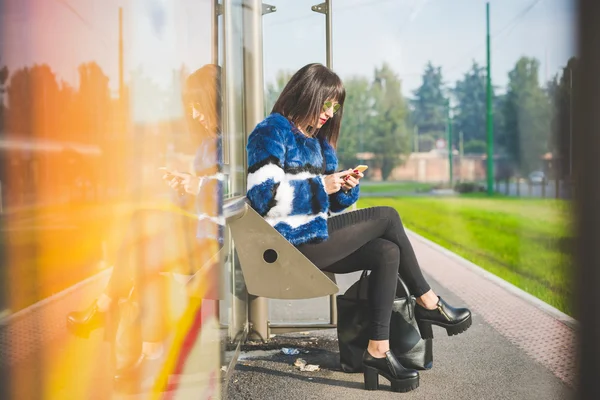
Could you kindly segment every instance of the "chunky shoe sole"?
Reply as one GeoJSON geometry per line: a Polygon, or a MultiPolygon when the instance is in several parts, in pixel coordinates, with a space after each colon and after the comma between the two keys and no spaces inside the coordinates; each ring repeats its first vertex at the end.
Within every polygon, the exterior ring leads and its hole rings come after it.
{"type": "Polygon", "coordinates": [[[86,339],[88,339],[91,332],[101,327],[94,327],[91,329],[88,327],[82,326],[78,324],[74,323],[69,320],[67,320],[67,328],[69,332],[75,336],[86,339]]]}
{"type": "Polygon", "coordinates": [[[397,379],[393,378],[387,374],[382,372],[375,368],[367,366],[364,366],[364,382],[365,390],[379,390],[379,375],[383,375],[386,379],[390,381],[392,391],[397,392],[408,392],[417,389],[419,386],[419,375],[413,378],[401,379],[397,379]]]}
{"type": "Polygon", "coordinates": [[[472,324],[472,316],[470,315],[462,321],[458,323],[452,324],[447,324],[435,321],[423,320],[418,320],[417,322],[421,335],[422,339],[431,339],[434,337],[433,332],[432,325],[436,325],[446,329],[448,337],[449,336],[457,335],[466,331],[472,324]]]}

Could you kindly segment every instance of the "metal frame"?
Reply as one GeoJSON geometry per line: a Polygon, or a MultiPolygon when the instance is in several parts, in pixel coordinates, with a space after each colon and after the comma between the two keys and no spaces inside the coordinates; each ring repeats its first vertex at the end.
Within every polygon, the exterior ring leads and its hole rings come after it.
{"type": "MultiPolygon", "coordinates": [[[[326,18],[326,65],[328,68],[333,69],[333,50],[332,27],[332,0],[326,0],[325,2],[311,7],[311,10],[318,13],[324,14],[326,18]]],[[[330,326],[334,329],[337,325],[337,304],[335,295],[331,295],[329,300],[330,312],[330,326]]],[[[335,274],[331,274],[330,278],[335,282],[335,274]]]]}
{"type": "Polygon", "coordinates": [[[312,6],[311,9],[313,11],[325,15],[326,19],[326,66],[331,69],[333,69],[333,50],[332,27],[332,0],[326,0],[325,2],[312,6]]]}
{"type": "Polygon", "coordinates": [[[600,26],[597,22],[600,18],[600,2],[596,0],[579,0],[578,30],[579,48],[578,54],[581,58],[581,67],[575,71],[573,134],[575,193],[575,200],[578,235],[576,244],[577,288],[577,317],[581,326],[579,342],[579,382],[577,399],[600,399],[600,340],[600,322],[597,309],[597,291],[600,284],[600,248],[597,243],[600,236],[600,213],[597,206],[600,201],[600,184],[597,174],[600,169],[600,160],[598,153],[600,146],[600,114],[596,111],[600,100],[600,51],[598,44],[600,37],[600,26]]]}
{"type": "Polygon", "coordinates": [[[261,216],[245,202],[241,205],[240,200],[236,199],[236,210],[227,220],[233,238],[248,291],[250,295],[276,299],[304,299],[321,297],[337,293],[338,289],[336,285],[295,247],[278,232],[261,216]]]}
{"type": "MultiPolygon", "coordinates": [[[[276,11],[275,6],[263,5],[261,0],[243,0],[244,14],[244,35],[243,39],[244,45],[244,79],[245,83],[244,102],[245,107],[244,114],[245,125],[248,131],[262,120],[264,116],[263,50],[262,43],[262,15],[276,11]]],[[[249,340],[268,340],[269,336],[268,329],[268,306],[267,299],[254,296],[249,296],[248,308],[249,320],[251,330],[248,336],[249,340]]],[[[244,171],[247,168],[244,162],[244,171]]]]}
{"type": "MultiPolygon", "coordinates": [[[[247,204],[243,196],[225,201],[224,215],[233,237],[239,262],[243,272],[248,292],[256,300],[264,301],[268,298],[281,299],[306,299],[333,295],[339,291],[332,274],[324,274],[247,204]]],[[[255,303],[256,309],[250,309],[251,322],[249,338],[266,342],[272,333],[280,333],[311,329],[326,329],[335,328],[335,324],[301,325],[276,325],[268,323],[268,304],[255,303]]]]}
{"type": "MultiPolygon", "coordinates": [[[[282,333],[310,329],[330,329],[336,327],[337,319],[336,297],[337,287],[333,274],[324,275],[286,240],[276,240],[278,233],[257,214],[251,208],[238,220],[229,218],[231,228],[249,293],[249,321],[251,330],[247,339],[267,341],[272,332],[282,333]],[[330,323],[315,325],[276,325],[268,323],[268,305],[266,297],[273,298],[306,298],[319,297],[325,295],[330,295],[330,323]],[[268,237],[270,245],[278,247],[278,253],[283,254],[282,265],[292,262],[305,266],[301,269],[296,265],[292,268],[277,269],[264,263],[264,255],[256,253],[257,241],[259,237],[264,240],[268,237]],[[285,281],[302,269],[313,274],[298,277],[292,281],[285,281]],[[270,280],[275,284],[270,289],[261,284],[270,280]],[[251,235],[256,230],[263,232],[266,236],[251,235]],[[309,281],[314,287],[307,287],[309,281]],[[249,234],[252,240],[246,240],[249,234]],[[277,281],[272,276],[278,276],[277,281]],[[329,281],[323,281],[324,276],[329,281]],[[314,293],[322,293],[318,296],[314,293]]],[[[274,6],[263,4],[261,0],[244,0],[244,77],[245,83],[244,102],[245,106],[244,117],[247,132],[264,118],[263,52],[262,43],[262,16],[277,11],[274,6]]],[[[313,6],[311,10],[326,15],[326,63],[329,68],[333,68],[332,29],[332,0],[325,0],[327,2],[313,6]]]]}

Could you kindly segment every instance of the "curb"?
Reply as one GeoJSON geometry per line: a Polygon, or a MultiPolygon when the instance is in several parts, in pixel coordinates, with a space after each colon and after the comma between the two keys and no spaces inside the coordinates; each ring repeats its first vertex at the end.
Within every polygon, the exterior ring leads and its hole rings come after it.
{"type": "Polygon", "coordinates": [[[470,261],[453,252],[424,237],[405,227],[406,232],[412,237],[416,239],[457,262],[466,268],[480,276],[492,282],[544,312],[561,322],[572,329],[579,330],[579,322],[570,316],[530,294],[510,283],[502,279],[470,261]]]}
{"type": "Polygon", "coordinates": [[[112,270],[112,266],[95,274],[67,288],[29,306],[11,314],[9,310],[4,310],[0,315],[0,326],[4,326],[33,312],[48,305],[60,300],[66,296],[82,287],[90,284],[109,276],[112,270]]]}

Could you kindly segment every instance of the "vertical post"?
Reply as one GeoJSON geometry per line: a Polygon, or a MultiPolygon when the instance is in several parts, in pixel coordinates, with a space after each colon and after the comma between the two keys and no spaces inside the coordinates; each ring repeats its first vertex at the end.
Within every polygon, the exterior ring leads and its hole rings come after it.
{"type": "Polygon", "coordinates": [[[119,7],[119,39],[118,43],[119,55],[119,88],[118,86],[119,94],[119,101],[122,102],[124,101],[124,56],[123,33],[123,11],[122,7],[119,7]]]}
{"type": "MultiPolygon", "coordinates": [[[[327,68],[333,69],[333,39],[331,10],[332,8],[332,0],[325,0],[325,2],[311,7],[311,10],[320,14],[325,14],[325,55],[327,68]]],[[[337,324],[337,307],[335,299],[335,295],[332,294],[329,298],[329,319],[331,324],[337,324]]],[[[361,132],[360,141],[361,151],[362,153],[362,134],[361,132]]]]}
{"type": "Polygon", "coordinates": [[[417,153],[419,152],[419,129],[417,125],[415,125],[413,129],[414,143],[414,152],[417,153]]]}
{"type": "Polygon", "coordinates": [[[218,0],[213,0],[211,3],[211,11],[212,15],[211,22],[212,42],[211,51],[211,63],[217,65],[218,63],[218,55],[219,53],[218,48],[219,44],[218,25],[218,17],[221,12],[221,7],[218,0]]]}
{"type": "MultiPolygon", "coordinates": [[[[311,7],[311,10],[318,13],[324,14],[326,19],[326,66],[331,69],[333,69],[333,51],[332,28],[332,0],[325,0],[325,2],[311,7]]],[[[329,303],[330,309],[330,324],[337,324],[337,308],[335,295],[331,295],[329,303]]],[[[362,151],[362,132],[359,141],[360,139],[361,153],[362,151]]]]}
{"type": "Polygon", "coordinates": [[[325,15],[326,19],[326,66],[331,69],[333,69],[333,51],[332,28],[332,0],[325,0],[325,2],[311,7],[312,11],[325,15]]]}
{"type": "Polygon", "coordinates": [[[546,192],[547,182],[545,177],[542,178],[541,190],[541,194],[542,198],[545,198],[546,196],[546,192]]]}
{"type": "Polygon", "coordinates": [[[596,0],[578,0],[578,37],[580,41],[578,53],[582,59],[575,72],[576,93],[573,122],[574,147],[575,209],[577,233],[576,264],[577,278],[575,314],[580,324],[578,347],[579,359],[577,393],[576,398],[583,400],[600,399],[600,341],[600,321],[597,310],[598,298],[598,288],[600,284],[600,247],[597,242],[600,235],[600,213],[597,208],[600,201],[600,185],[597,175],[600,165],[598,150],[600,146],[600,136],[597,131],[600,124],[600,113],[596,110],[600,100],[600,78],[597,73],[600,68],[600,51],[597,40],[600,34],[600,3],[596,0]]]}
{"type": "Polygon", "coordinates": [[[487,88],[486,105],[487,139],[487,191],[488,195],[493,195],[494,191],[493,185],[494,183],[494,148],[493,125],[492,100],[491,68],[491,51],[490,28],[490,3],[486,2],[486,30],[487,58],[487,88]]]}
{"type": "Polygon", "coordinates": [[[450,104],[450,99],[448,99],[447,108],[447,131],[448,151],[449,173],[449,184],[451,188],[453,185],[453,149],[452,126],[452,118],[450,104]]]}
{"type": "Polygon", "coordinates": [[[458,179],[462,180],[463,163],[464,151],[464,135],[462,129],[459,133],[459,148],[460,168],[460,178],[458,179]]]}
{"type": "Polygon", "coordinates": [[[332,0],[326,0],[327,13],[326,14],[326,62],[328,68],[333,69],[333,52],[332,29],[332,0]]]}
{"type": "MultiPolygon", "coordinates": [[[[326,64],[329,69],[333,69],[333,52],[332,29],[332,0],[326,0],[326,5],[327,9],[326,16],[326,64]]],[[[337,310],[336,295],[330,295],[329,301],[330,315],[330,324],[337,324],[337,310]]]]}
{"type": "Polygon", "coordinates": [[[555,198],[558,199],[560,198],[560,177],[559,172],[563,169],[558,166],[560,164],[559,162],[555,162],[555,198]]]}
{"type": "Polygon", "coordinates": [[[570,78],[569,109],[569,176],[572,177],[572,169],[573,143],[572,139],[573,135],[573,114],[572,116],[573,110],[573,75],[572,71],[573,65],[571,65],[570,69],[569,67],[570,78]]]}
{"type": "MultiPolygon", "coordinates": [[[[243,39],[244,45],[244,79],[245,83],[244,98],[244,122],[247,132],[259,123],[264,117],[264,98],[262,29],[263,7],[262,0],[244,0],[244,35],[243,39]]],[[[268,320],[268,299],[249,295],[249,320],[251,328],[248,338],[254,340],[268,341],[269,337],[268,320]]],[[[246,190],[244,178],[240,193],[246,190]]],[[[247,168],[245,158],[242,167],[247,168]]],[[[244,144],[247,143],[247,137],[244,137],[244,144]]]]}

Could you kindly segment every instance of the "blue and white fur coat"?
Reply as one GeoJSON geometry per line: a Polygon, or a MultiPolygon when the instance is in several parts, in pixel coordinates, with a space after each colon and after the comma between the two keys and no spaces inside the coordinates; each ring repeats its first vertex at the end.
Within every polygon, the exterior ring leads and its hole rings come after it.
{"type": "Polygon", "coordinates": [[[247,146],[248,162],[247,196],[252,207],[270,224],[290,242],[296,246],[306,243],[317,243],[328,239],[327,220],[329,212],[339,212],[355,203],[359,196],[359,185],[346,192],[342,191],[329,195],[325,192],[324,175],[335,173],[338,163],[336,153],[329,143],[324,140],[306,137],[285,117],[274,112],[257,125],[249,137],[247,146]]]}

